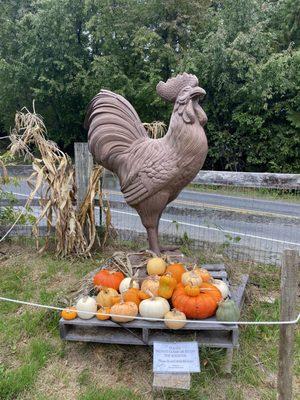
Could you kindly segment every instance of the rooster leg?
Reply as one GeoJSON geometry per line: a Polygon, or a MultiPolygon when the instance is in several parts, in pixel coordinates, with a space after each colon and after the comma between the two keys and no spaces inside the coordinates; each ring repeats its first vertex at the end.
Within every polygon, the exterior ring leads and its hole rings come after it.
{"type": "Polygon", "coordinates": [[[151,251],[152,251],[159,256],[161,252],[160,249],[158,241],[158,233],[157,228],[146,228],[147,230],[149,245],[151,251]]]}
{"type": "Polygon", "coordinates": [[[140,203],[135,206],[135,208],[140,216],[142,223],[147,230],[149,246],[150,250],[158,255],[162,254],[159,247],[158,234],[158,226],[160,217],[165,207],[168,202],[169,196],[169,191],[161,191],[146,199],[140,203]]]}
{"type": "MultiPolygon", "coordinates": [[[[173,245],[174,246],[170,245],[166,245],[168,246],[159,246],[160,252],[165,252],[178,250],[179,248],[179,246],[173,245]]],[[[158,237],[159,228],[159,224],[162,213],[160,213],[156,227],[157,237],[158,237]]]]}

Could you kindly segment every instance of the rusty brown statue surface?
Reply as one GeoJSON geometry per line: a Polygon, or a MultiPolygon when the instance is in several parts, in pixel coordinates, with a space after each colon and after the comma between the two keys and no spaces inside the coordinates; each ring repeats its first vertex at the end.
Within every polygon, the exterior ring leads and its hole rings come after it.
{"type": "Polygon", "coordinates": [[[208,148],[205,132],[203,128],[208,118],[199,103],[206,94],[205,90],[198,86],[198,78],[193,75],[184,73],[164,82],[159,82],[156,89],[158,94],[162,99],[174,103],[174,107],[167,133],[163,138],[150,139],[133,106],[122,96],[107,90],[101,90],[89,104],[85,121],[85,126],[88,131],[88,144],[95,161],[114,173],[119,177],[121,189],[127,203],[132,207],[136,209],[147,232],[150,250],[160,255],[158,236],[159,220],[167,204],[174,200],[185,186],[192,181],[202,167],[206,157],[208,148]]]}

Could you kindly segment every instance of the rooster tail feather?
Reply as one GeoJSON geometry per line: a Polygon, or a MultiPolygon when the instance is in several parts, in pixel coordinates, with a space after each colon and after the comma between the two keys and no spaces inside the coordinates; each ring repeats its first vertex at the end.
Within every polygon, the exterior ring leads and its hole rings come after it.
{"type": "Polygon", "coordinates": [[[101,90],[92,100],[88,107],[84,125],[88,132],[88,141],[89,149],[95,160],[106,168],[118,174],[119,177],[124,175],[127,163],[121,161],[127,153],[133,142],[140,140],[146,140],[148,136],[136,112],[131,104],[122,96],[106,90],[101,90]],[[122,168],[122,172],[118,170],[122,168]]]}

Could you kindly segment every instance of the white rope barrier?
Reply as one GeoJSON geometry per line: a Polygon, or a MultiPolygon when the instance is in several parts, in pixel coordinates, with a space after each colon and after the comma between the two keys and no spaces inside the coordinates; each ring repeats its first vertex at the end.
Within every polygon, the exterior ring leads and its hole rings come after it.
{"type": "MultiPolygon", "coordinates": [[[[287,321],[233,321],[227,322],[229,321],[223,321],[219,324],[226,325],[284,325],[297,324],[300,320],[300,312],[296,319],[287,321]]],[[[70,308],[66,307],[65,308],[59,307],[46,305],[24,301],[8,298],[0,297],[0,301],[5,301],[20,304],[59,311],[67,310],[70,308]]],[[[165,322],[166,320],[162,318],[150,318],[136,316],[134,319],[139,320],[151,321],[158,322],[165,322]]],[[[212,324],[212,321],[202,320],[186,320],[187,323],[212,324]]],[[[96,312],[85,311],[80,311],[80,313],[96,316],[96,312]]],[[[113,317],[120,317],[120,315],[106,313],[104,314],[113,317]]],[[[177,320],[173,319],[168,321],[177,322],[182,322],[182,320],[177,320]]],[[[124,317],[128,317],[132,318],[132,316],[121,315],[124,317]]]]}

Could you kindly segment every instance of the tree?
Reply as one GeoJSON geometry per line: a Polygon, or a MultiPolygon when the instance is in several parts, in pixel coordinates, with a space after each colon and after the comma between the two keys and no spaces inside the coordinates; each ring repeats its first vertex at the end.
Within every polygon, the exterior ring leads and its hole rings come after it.
{"type": "Polygon", "coordinates": [[[0,125],[2,131],[8,131],[16,110],[35,102],[37,111],[44,117],[51,138],[70,151],[75,140],[86,140],[83,123],[86,106],[93,96],[103,87],[122,94],[133,104],[143,121],[162,120],[167,124],[173,105],[164,103],[155,93],[156,83],[184,70],[196,74],[207,93],[204,107],[208,115],[207,133],[210,147],[205,168],[217,169],[295,172],[300,170],[299,156],[300,102],[299,96],[300,8],[298,0],[228,0],[224,1],[196,0],[171,0],[163,2],[155,0],[3,0],[0,4],[0,125]]]}

